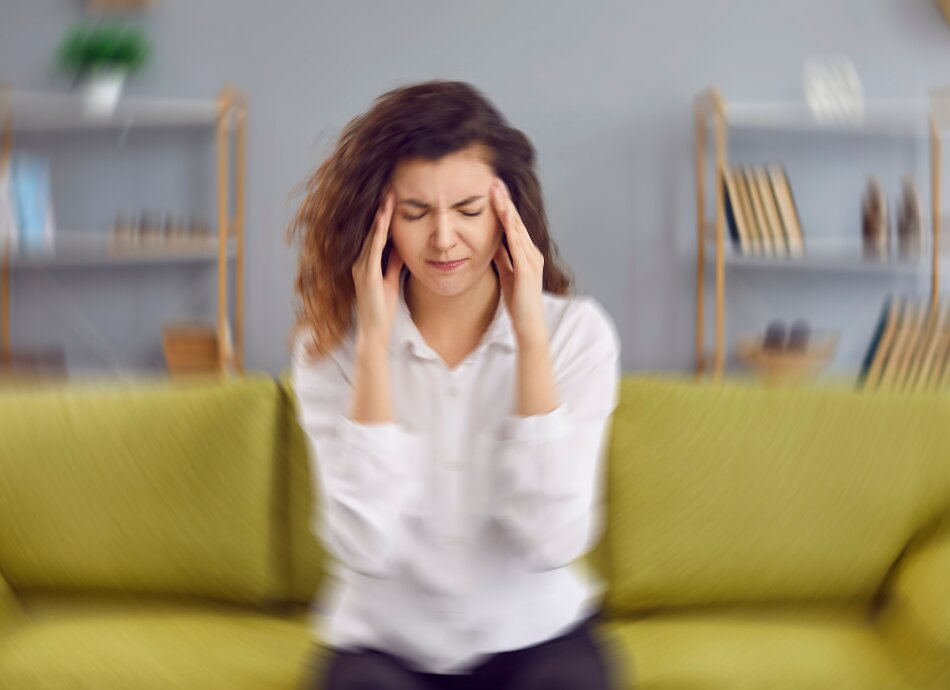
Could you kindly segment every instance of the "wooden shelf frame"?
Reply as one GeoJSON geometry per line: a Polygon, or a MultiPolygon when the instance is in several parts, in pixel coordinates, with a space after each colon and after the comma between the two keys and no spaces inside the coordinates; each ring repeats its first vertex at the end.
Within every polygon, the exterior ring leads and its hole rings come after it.
{"type": "MultiPolygon", "coordinates": [[[[175,128],[200,126],[214,128],[215,135],[217,232],[217,246],[212,258],[216,262],[217,286],[216,330],[218,341],[218,367],[221,373],[244,371],[245,341],[244,306],[244,254],[247,102],[244,93],[229,85],[222,89],[216,99],[209,101],[188,100],[130,99],[121,101],[112,118],[88,118],[82,114],[81,97],[68,94],[21,93],[0,86],[0,165],[8,164],[13,148],[14,131],[86,130],[90,129],[144,127],[175,128]],[[233,333],[228,318],[228,262],[234,260],[234,316],[233,333]],[[231,167],[233,166],[233,211],[231,205],[231,167]],[[39,114],[40,120],[30,119],[39,114]]],[[[12,357],[12,338],[10,318],[12,256],[9,245],[5,243],[0,249],[0,360],[9,362],[12,357]]],[[[175,251],[170,249],[163,258],[174,262],[175,251]]],[[[89,261],[75,264],[94,266],[98,263],[89,261]]],[[[193,261],[195,256],[184,256],[183,260],[193,261]]]]}
{"type": "MultiPolygon", "coordinates": [[[[769,118],[762,123],[762,127],[784,129],[776,123],[775,113],[781,110],[777,103],[774,108],[729,106],[720,91],[713,86],[699,93],[694,102],[697,251],[696,280],[695,355],[695,375],[699,377],[709,374],[717,382],[723,378],[726,362],[725,331],[726,233],[724,186],[724,174],[728,167],[729,111],[744,112],[747,116],[741,126],[755,126],[755,121],[747,114],[759,110],[769,113],[769,118]],[[711,355],[706,348],[706,268],[710,262],[714,276],[714,323],[711,355]],[[707,160],[710,130],[713,138],[713,170],[714,198],[712,219],[707,219],[707,160]],[[712,261],[706,256],[710,246],[713,253],[712,261]]],[[[931,322],[938,318],[940,279],[940,224],[941,202],[940,194],[942,150],[941,129],[935,110],[950,92],[944,90],[932,92],[930,102],[903,102],[895,109],[895,102],[883,102],[880,111],[890,115],[898,111],[905,120],[893,119],[888,121],[887,131],[915,132],[914,117],[924,116],[929,136],[932,234],[930,273],[929,318],[931,322]]],[[[860,127],[853,130],[840,126],[821,127],[817,125],[808,129],[836,132],[861,131],[860,127]]],[[[795,104],[792,129],[801,129],[800,114],[802,104],[795,104]]],[[[895,268],[906,271],[906,266],[895,262],[895,268]]]]}

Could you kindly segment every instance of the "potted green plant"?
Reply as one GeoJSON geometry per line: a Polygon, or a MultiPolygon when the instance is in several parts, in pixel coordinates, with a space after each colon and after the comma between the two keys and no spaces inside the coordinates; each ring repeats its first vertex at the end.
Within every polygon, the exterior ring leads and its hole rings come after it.
{"type": "Polygon", "coordinates": [[[94,26],[76,25],[65,35],[59,47],[58,62],[65,71],[73,74],[84,93],[87,111],[93,114],[106,115],[114,111],[126,79],[131,74],[142,68],[149,54],[149,45],[141,29],[115,24],[98,24],[94,26]]]}

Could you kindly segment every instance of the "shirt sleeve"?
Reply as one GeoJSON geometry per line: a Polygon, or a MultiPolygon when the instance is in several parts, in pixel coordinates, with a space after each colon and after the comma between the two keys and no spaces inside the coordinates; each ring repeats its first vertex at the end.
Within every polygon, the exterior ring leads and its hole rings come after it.
{"type": "Polygon", "coordinates": [[[591,302],[591,308],[571,331],[578,335],[571,349],[572,355],[555,371],[556,385],[561,404],[550,413],[525,417],[510,414],[502,424],[494,463],[494,516],[511,537],[527,568],[537,571],[559,568],[583,556],[596,542],[602,525],[601,506],[602,473],[611,418],[618,401],[618,388],[621,371],[619,337],[608,315],[591,302]]]}
{"type": "Polygon", "coordinates": [[[307,438],[315,496],[319,497],[320,508],[314,516],[313,529],[334,556],[347,568],[368,576],[382,578],[391,576],[404,551],[404,519],[407,505],[418,500],[419,482],[417,436],[396,423],[357,423],[347,417],[352,397],[352,386],[332,353],[318,360],[304,362],[299,346],[292,365],[293,390],[297,400],[297,419],[307,438]]]}

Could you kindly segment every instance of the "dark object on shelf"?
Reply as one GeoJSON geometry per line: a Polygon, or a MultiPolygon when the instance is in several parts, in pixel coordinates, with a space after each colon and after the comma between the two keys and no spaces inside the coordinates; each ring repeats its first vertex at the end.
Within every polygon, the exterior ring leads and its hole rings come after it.
{"type": "Polygon", "coordinates": [[[0,353],[0,383],[17,382],[29,382],[44,379],[66,378],[67,373],[64,353],[61,348],[48,348],[40,350],[15,350],[8,354],[0,353]]]}
{"type": "Polygon", "coordinates": [[[903,177],[902,190],[902,195],[898,203],[897,233],[900,258],[905,259],[917,258],[921,255],[923,238],[920,199],[913,177],[903,177]]]}
{"type": "Polygon", "coordinates": [[[797,320],[792,325],[789,334],[787,345],[787,350],[803,351],[807,349],[809,343],[810,333],[811,329],[807,321],[801,320],[797,320]]]}
{"type": "Polygon", "coordinates": [[[862,224],[863,242],[865,257],[871,259],[882,259],[887,257],[889,246],[889,228],[886,198],[876,177],[869,177],[863,202],[862,213],[862,224]]]}
{"type": "Polygon", "coordinates": [[[773,321],[768,324],[763,341],[763,349],[779,351],[785,348],[787,335],[785,323],[781,321],[773,321]]]}

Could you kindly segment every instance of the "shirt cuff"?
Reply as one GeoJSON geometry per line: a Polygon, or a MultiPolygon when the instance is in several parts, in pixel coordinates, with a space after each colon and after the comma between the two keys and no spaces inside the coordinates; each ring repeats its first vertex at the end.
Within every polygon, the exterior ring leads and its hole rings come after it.
{"type": "Polygon", "coordinates": [[[502,440],[516,442],[534,442],[546,440],[556,437],[562,433],[564,427],[565,407],[563,403],[552,411],[544,414],[525,416],[510,415],[502,422],[501,433],[502,440]]]}
{"type": "Polygon", "coordinates": [[[396,422],[354,422],[341,413],[337,420],[342,445],[348,452],[341,469],[346,478],[359,484],[379,488],[396,485],[403,487],[416,484],[419,476],[417,465],[421,456],[418,446],[420,435],[407,431],[396,422]]]}

